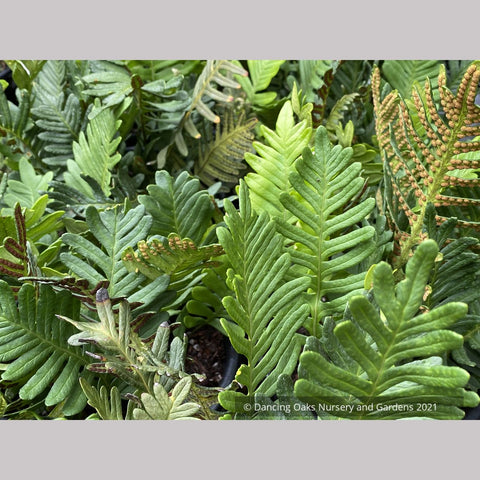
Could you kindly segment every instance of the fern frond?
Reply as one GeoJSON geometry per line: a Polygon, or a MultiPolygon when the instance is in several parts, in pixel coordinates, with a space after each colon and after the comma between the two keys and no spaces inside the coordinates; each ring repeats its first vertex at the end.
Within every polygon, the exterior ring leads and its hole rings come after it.
{"type": "Polygon", "coordinates": [[[434,89],[430,81],[426,80],[424,90],[417,86],[412,90],[412,101],[403,100],[397,93],[392,92],[381,101],[380,94],[380,82],[378,68],[374,72],[372,81],[377,122],[377,134],[384,158],[385,171],[391,191],[387,193],[390,212],[395,222],[400,223],[400,211],[406,216],[409,226],[398,261],[398,265],[403,265],[410,254],[412,247],[421,240],[423,223],[428,203],[433,203],[438,212],[437,221],[442,222],[453,216],[458,216],[458,227],[480,229],[480,224],[476,216],[472,217],[464,210],[480,205],[478,193],[480,182],[475,175],[465,178],[456,171],[475,170],[480,166],[478,152],[480,143],[474,138],[480,134],[480,108],[474,103],[480,77],[480,68],[474,63],[467,70],[455,95],[446,86],[445,68],[441,66],[438,82],[439,106],[435,101],[434,89]],[[452,216],[452,206],[456,212],[452,216]]]}
{"type": "Polygon", "coordinates": [[[304,291],[310,281],[304,277],[286,282],[285,276],[290,265],[290,254],[282,253],[283,239],[275,230],[275,224],[264,211],[259,215],[252,211],[246,184],[242,181],[240,185],[240,212],[236,210],[230,202],[225,202],[227,228],[219,228],[218,235],[231,266],[227,274],[227,284],[235,293],[235,297],[229,296],[223,299],[223,303],[233,322],[221,319],[221,324],[228,335],[235,350],[246,357],[247,363],[242,365],[236,374],[236,381],[245,386],[247,392],[247,396],[239,392],[227,391],[219,393],[219,400],[223,407],[232,412],[246,413],[242,407],[254,393],[262,393],[270,397],[275,393],[277,378],[282,373],[291,374],[295,366],[301,346],[295,333],[305,320],[309,310],[300,297],[300,293],[304,291]]]}
{"type": "MultiPolygon", "coordinates": [[[[101,108],[97,101],[91,113],[92,116],[86,128],[86,135],[80,131],[78,142],[73,142],[73,152],[75,162],[82,174],[87,175],[97,181],[105,195],[108,197],[111,191],[111,169],[120,161],[121,155],[116,151],[122,137],[115,137],[120,126],[121,122],[116,120],[112,111],[108,109],[104,109],[97,113],[101,108]]],[[[75,176],[75,172],[70,171],[69,176],[75,176]]],[[[69,178],[66,172],[65,179],[69,183],[69,178]]]]}
{"type": "Polygon", "coordinates": [[[286,209],[299,219],[298,223],[293,225],[280,218],[275,217],[279,232],[287,238],[294,241],[295,245],[288,249],[294,264],[299,267],[294,276],[307,278],[309,282],[308,302],[311,306],[311,319],[307,327],[312,335],[316,335],[319,323],[324,316],[342,312],[350,296],[363,290],[365,272],[356,272],[355,268],[375,250],[373,239],[375,232],[374,228],[368,225],[358,228],[356,224],[365,220],[374,207],[374,198],[368,198],[353,205],[364,187],[364,181],[360,175],[361,167],[360,163],[351,163],[352,149],[331,145],[325,127],[318,127],[315,136],[315,150],[313,154],[309,147],[304,149],[303,155],[295,164],[296,171],[290,174],[289,181],[292,187],[292,194],[282,193],[279,200],[286,209]]]}
{"type": "Polygon", "coordinates": [[[55,293],[50,286],[40,285],[37,296],[34,285],[24,283],[18,293],[18,307],[11,288],[6,282],[0,280],[0,361],[8,364],[1,378],[5,381],[18,382],[21,386],[19,394],[23,400],[33,400],[43,394],[46,407],[64,403],[62,408],[65,415],[74,415],[84,408],[86,400],[78,384],[78,378],[86,373],[87,359],[77,350],[67,345],[67,339],[74,333],[74,329],[61,324],[55,317],[55,313],[67,315],[74,319],[79,317],[79,303],[67,292],[55,293]]]}
{"type": "Polygon", "coordinates": [[[79,98],[73,92],[67,93],[65,87],[68,80],[66,62],[49,60],[45,64],[39,73],[32,88],[34,100],[31,112],[36,125],[39,129],[38,138],[43,141],[41,154],[43,163],[51,167],[61,167],[65,165],[66,160],[73,157],[72,143],[79,140],[79,133],[83,130],[86,114],[82,111],[79,98]]]}
{"type": "Polygon", "coordinates": [[[466,314],[467,305],[457,302],[451,302],[419,315],[428,279],[438,252],[438,247],[432,239],[421,243],[407,266],[405,279],[395,287],[391,266],[382,262],[375,268],[373,293],[382,313],[378,312],[365,296],[356,296],[350,300],[350,308],[353,318],[339,323],[333,330],[334,340],[343,350],[343,362],[326,359],[320,352],[306,351],[300,356],[299,379],[295,385],[295,393],[301,400],[317,406],[317,412],[321,417],[325,406],[336,417],[363,419],[433,418],[460,419],[465,413],[458,407],[475,406],[480,402],[478,395],[463,388],[469,380],[469,374],[463,369],[443,365],[440,356],[462,345],[463,337],[446,329],[466,314]],[[417,405],[429,405],[426,409],[417,405]]]}
{"type": "Polygon", "coordinates": [[[219,181],[226,186],[222,188],[228,191],[235,185],[245,169],[244,157],[246,153],[252,151],[252,143],[254,136],[252,132],[257,122],[257,118],[244,119],[244,115],[241,114],[236,120],[234,114],[226,109],[222,124],[215,129],[215,138],[207,144],[201,147],[199,157],[194,166],[194,173],[206,186],[210,186],[219,181]]]}
{"type": "Polygon", "coordinates": [[[308,126],[306,121],[295,123],[291,102],[286,102],[278,115],[275,132],[262,124],[259,129],[266,142],[252,142],[257,154],[245,153],[245,160],[255,172],[247,174],[245,181],[249,188],[252,205],[255,211],[267,211],[270,215],[284,217],[287,221],[297,218],[286,210],[280,201],[280,195],[285,192],[289,192],[291,187],[288,181],[289,175],[294,169],[294,163],[308,144],[312,134],[312,129],[308,126]]]}
{"type": "Polygon", "coordinates": [[[151,234],[167,237],[173,232],[182,238],[190,238],[196,245],[201,245],[208,229],[211,225],[211,218],[214,208],[207,191],[201,189],[200,182],[185,172],[180,173],[175,179],[166,171],[157,171],[155,177],[155,184],[147,186],[148,195],[139,195],[138,199],[153,219],[151,234]]]}
{"type": "Polygon", "coordinates": [[[103,385],[98,389],[88,383],[84,378],[80,378],[80,385],[89,403],[97,412],[101,420],[123,420],[124,418],[120,394],[118,389],[115,385],[108,392],[106,387],[103,385]]]}
{"type": "Polygon", "coordinates": [[[191,402],[186,402],[192,385],[192,381],[191,377],[184,377],[175,386],[170,395],[161,384],[155,384],[153,388],[153,394],[143,393],[141,396],[142,408],[134,408],[132,417],[136,420],[189,420],[199,419],[193,416],[201,409],[198,404],[191,402]]]}
{"type": "MultiPolygon", "coordinates": [[[[411,94],[412,86],[416,83],[423,84],[428,78],[435,82],[438,76],[440,62],[436,60],[385,60],[381,67],[381,71],[390,85],[399,92],[402,97],[406,97],[411,94]]],[[[432,85],[434,89],[438,84],[433,83],[432,85]]]]}
{"type": "Polygon", "coordinates": [[[99,213],[93,205],[86,208],[86,221],[88,228],[98,243],[94,242],[79,234],[65,233],[62,237],[62,241],[71,248],[71,252],[65,252],[60,255],[61,261],[79,278],[88,280],[91,288],[99,282],[107,280],[109,284],[109,292],[112,297],[131,295],[141,284],[145,280],[143,276],[128,272],[122,262],[122,254],[128,246],[134,246],[139,241],[147,236],[152,222],[151,217],[145,214],[145,208],[141,205],[127,211],[117,206],[99,213]]]}

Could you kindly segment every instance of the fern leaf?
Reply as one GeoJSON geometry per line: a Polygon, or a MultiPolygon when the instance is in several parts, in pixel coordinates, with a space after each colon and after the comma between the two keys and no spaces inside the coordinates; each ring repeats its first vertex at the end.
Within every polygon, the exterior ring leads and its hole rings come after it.
{"type": "Polygon", "coordinates": [[[427,78],[437,81],[440,61],[432,60],[385,60],[382,65],[381,70],[390,85],[399,92],[401,96],[406,97],[411,93],[412,87],[415,83],[424,83],[427,78]]]}
{"type": "Polygon", "coordinates": [[[117,207],[99,213],[94,206],[89,206],[86,210],[86,222],[89,229],[99,243],[97,244],[79,234],[65,233],[62,237],[62,242],[70,247],[73,253],[65,252],[60,255],[62,262],[74,273],[81,278],[87,279],[92,287],[101,281],[107,280],[109,284],[109,292],[112,297],[127,296],[132,293],[143,281],[143,277],[134,273],[129,274],[122,262],[122,254],[128,246],[132,246],[142,239],[146,237],[151,225],[151,217],[145,214],[145,208],[140,205],[133,209],[126,211],[117,207]]]}
{"type": "Polygon", "coordinates": [[[442,365],[441,355],[448,351],[459,347],[463,341],[462,336],[446,329],[466,314],[467,305],[457,302],[451,302],[422,314],[417,314],[422,304],[426,285],[439,249],[433,240],[428,240],[419,245],[414,255],[407,265],[405,279],[395,287],[391,266],[382,262],[374,270],[374,297],[381,310],[384,320],[365,296],[355,296],[350,301],[350,308],[353,318],[339,323],[332,331],[349,358],[350,368],[328,360],[320,352],[306,351],[300,356],[299,379],[295,385],[295,393],[302,401],[317,405],[317,411],[321,417],[325,405],[337,417],[364,419],[431,418],[459,419],[465,414],[459,407],[476,406],[480,400],[477,395],[464,389],[469,377],[464,369],[442,365]],[[430,404],[429,409],[419,409],[418,404],[430,404]]]}
{"type": "Polygon", "coordinates": [[[306,287],[308,279],[301,278],[286,282],[284,278],[290,264],[290,257],[288,253],[282,253],[283,238],[275,231],[275,225],[264,211],[258,216],[252,211],[246,184],[241,181],[240,192],[240,209],[238,213],[230,202],[225,203],[226,215],[225,219],[228,229],[221,227],[218,231],[218,235],[232,268],[228,272],[228,285],[235,291],[235,297],[229,296],[223,299],[223,303],[233,322],[222,319],[221,324],[228,335],[236,351],[246,357],[248,363],[241,366],[236,375],[236,380],[247,388],[247,396],[239,392],[227,391],[219,393],[219,402],[228,410],[235,412],[242,412],[243,403],[248,401],[248,396],[258,392],[269,396],[274,395],[278,376],[282,373],[290,374],[293,370],[301,347],[294,333],[303,323],[308,312],[308,306],[303,303],[299,295],[306,287]]]}
{"type": "Polygon", "coordinates": [[[226,113],[221,127],[217,127],[214,140],[205,145],[200,152],[200,156],[194,167],[194,172],[206,186],[210,186],[220,180],[225,186],[224,189],[229,191],[232,186],[237,184],[239,178],[246,167],[243,161],[246,153],[251,151],[252,143],[254,136],[252,132],[258,120],[253,117],[245,121],[242,114],[236,121],[231,114],[226,113]]]}
{"type": "Polygon", "coordinates": [[[25,156],[19,160],[19,180],[10,177],[7,184],[7,189],[3,198],[5,202],[8,206],[13,207],[18,202],[21,207],[27,207],[31,208],[35,202],[40,198],[42,191],[46,191],[50,182],[54,176],[52,171],[42,174],[37,175],[34,168],[25,156]]]}
{"type": "Polygon", "coordinates": [[[207,230],[211,225],[211,218],[214,207],[206,190],[202,190],[198,180],[189,176],[187,172],[183,172],[174,180],[167,171],[157,171],[155,177],[156,183],[147,187],[148,195],[139,195],[139,201],[153,218],[151,234],[167,237],[173,232],[182,238],[190,238],[195,244],[200,245],[206,234],[207,230]]]}
{"type": "Polygon", "coordinates": [[[34,100],[31,112],[36,125],[39,129],[38,138],[43,141],[42,150],[42,161],[47,165],[54,167],[64,166],[67,159],[73,158],[72,142],[79,140],[79,132],[83,129],[85,116],[81,108],[79,98],[72,92],[66,92],[66,83],[68,79],[65,61],[51,61],[46,62],[36,79],[32,89],[34,100]]]}
{"type": "Polygon", "coordinates": [[[427,80],[423,89],[416,85],[412,93],[412,101],[403,100],[395,91],[381,99],[379,71],[374,69],[372,80],[375,109],[377,116],[377,134],[384,158],[387,186],[387,200],[390,213],[399,230],[403,230],[400,246],[401,251],[395,264],[404,265],[413,247],[423,238],[422,229],[428,203],[433,203],[438,213],[436,220],[440,223],[454,216],[458,218],[457,222],[459,227],[479,229],[480,223],[473,209],[480,204],[478,179],[455,174],[456,170],[477,169],[479,142],[474,139],[480,134],[480,110],[475,101],[480,73],[478,66],[474,63],[467,70],[455,95],[446,86],[445,68],[441,67],[438,82],[439,105],[437,105],[432,84],[427,80]],[[405,215],[408,222],[405,228],[401,222],[401,215],[405,215]]]}
{"type": "Polygon", "coordinates": [[[80,384],[83,391],[88,400],[88,403],[95,409],[102,420],[124,420],[120,395],[118,388],[114,385],[110,390],[110,394],[108,394],[107,389],[103,384],[99,390],[89,384],[84,378],[80,378],[80,384]]]}
{"type": "Polygon", "coordinates": [[[190,420],[197,419],[193,416],[199,411],[200,407],[198,404],[191,402],[185,402],[189,394],[192,383],[191,377],[183,377],[177,384],[169,395],[161,384],[155,384],[153,395],[144,392],[141,396],[142,408],[135,408],[133,411],[133,418],[137,420],[190,420]]]}
{"type": "Polygon", "coordinates": [[[82,392],[76,389],[79,376],[84,375],[87,360],[75,349],[68,346],[66,341],[74,330],[59,323],[55,316],[57,312],[76,319],[79,315],[79,303],[67,292],[55,293],[50,286],[41,285],[36,298],[35,288],[29,284],[23,284],[18,293],[18,308],[11,287],[6,283],[0,280],[0,362],[7,362],[7,367],[2,375],[2,379],[12,382],[18,382],[21,386],[19,394],[23,400],[33,400],[43,393],[45,405],[50,406],[65,402],[63,409],[64,415],[74,415],[84,408],[86,400],[82,392]],[[66,408],[68,403],[74,408],[66,408]]]}
{"type": "Polygon", "coordinates": [[[264,210],[273,216],[280,216],[288,220],[294,218],[291,213],[286,211],[280,201],[280,195],[285,192],[289,192],[291,188],[288,181],[289,174],[294,170],[294,163],[308,144],[313,130],[308,127],[306,121],[295,124],[291,102],[286,102],[278,115],[275,131],[261,124],[260,130],[265,139],[265,143],[254,142],[253,146],[257,154],[245,153],[245,160],[256,173],[250,173],[245,177],[245,181],[248,185],[253,208],[258,211],[264,210]]]}
{"type": "Polygon", "coordinates": [[[374,198],[369,198],[348,209],[348,203],[357,198],[363,189],[364,181],[360,176],[361,164],[351,163],[352,149],[331,145],[325,127],[318,127],[315,137],[315,154],[308,148],[304,149],[303,156],[294,164],[297,171],[290,174],[289,180],[293,190],[291,194],[283,193],[280,197],[283,206],[301,221],[298,225],[293,225],[280,218],[275,218],[280,233],[297,244],[288,250],[295,265],[302,266],[295,275],[308,278],[310,291],[308,295],[312,310],[308,328],[311,334],[316,336],[319,323],[324,316],[342,312],[350,296],[363,290],[365,272],[355,272],[355,268],[375,250],[375,244],[372,240],[375,234],[375,229],[367,224],[357,229],[356,224],[365,220],[374,207],[374,198]]]}
{"type": "MultiPolygon", "coordinates": [[[[111,190],[111,169],[120,161],[121,155],[115,151],[121,141],[121,137],[114,138],[120,126],[121,122],[116,120],[111,110],[105,109],[98,113],[96,112],[101,108],[98,101],[92,111],[92,117],[87,126],[86,131],[86,135],[81,131],[78,142],[73,142],[73,149],[74,159],[82,174],[87,175],[97,181],[105,195],[109,197],[111,190]]],[[[75,175],[72,171],[71,175],[75,175]]]]}

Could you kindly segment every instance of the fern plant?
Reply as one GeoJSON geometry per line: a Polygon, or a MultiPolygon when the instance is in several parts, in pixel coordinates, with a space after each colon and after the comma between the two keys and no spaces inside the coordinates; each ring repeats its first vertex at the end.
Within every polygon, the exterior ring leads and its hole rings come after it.
{"type": "MultiPolygon", "coordinates": [[[[170,329],[167,323],[160,324],[153,338],[145,340],[140,337],[133,327],[129,303],[123,299],[119,305],[118,316],[115,315],[107,290],[101,287],[96,294],[96,305],[100,322],[81,322],[74,318],[58,315],[59,319],[63,320],[75,326],[80,332],[71,336],[68,341],[70,345],[79,346],[87,344],[96,346],[101,352],[86,352],[98,362],[89,365],[88,369],[99,374],[112,374],[124,381],[130,390],[126,395],[129,401],[138,404],[135,408],[127,407],[127,418],[142,419],[166,419],[189,418],[201,408],[197,403],[183,403],[192,386],[192,379],[184,373],[185,350],[186,346],[184,341],[178,337],[169,342],[170,329]]],[[[118,388],[114,385],[110,391],[110,403],[105,386],[97,389],[84,380],[80,384],[91,405],[95,407],[101,418],[114,419],[122,418],[122,411],[118,388]]]]}
{"type": "Polygon", "coordinates": [[[466,371],[457,367],[443,365],[441,357],[446,351],[460,347],[463,342],[462,336],[446,329],[467,314],[467,305],[457,302],[451,302],[433,309],[426,313],[417,314],[423,302],[426,285],[439,249],[434,240],[428,240],[419,245],[414,255],[407,265],[405,279],[395,286],[391,267],[385,263],[378,264],[374,271],[373,294],[380,311],[362,295],[351,299],[349,306],[353,319],[340,322],[333,329],[333,335],[326,335],[322,339],[325,349],[313,338],[307,346],[307,350],[300,356],[299,379],[295,385],[295,394],[302,400],[310,404],[314,404],[320,417],[384,419],[407,418],[442,418],[455,419],[462,418],[464,414],[461,407],[478,405],[480,399],[477,394],[463,389],[470,377],[466,371]]]}
{"type": "Polygon", "coordinates": [[[457,217],[459,227],[478,229],[479,221],[471,208],[478,205],[478,180],[474,172],[478,167],[475,153],[478,149],[478,143],[474,137],[479,135],[479,108],[475,103],[480,71],[476,64],[472,64],[467,70],[455,94],[446,87],[446,72],[442,65],[438,79],[438,92],[441,106],[436,106],[433,87],[428,79],[423,90],[417,85],[412,92],[412,101],[403,100],[396,90],[380,98],[380,74],[378,69],[374,70],[372,81],[375,110],[377,118],[376,130],[384,161],[387,188],[385,194],[391,216],[398,229],[400,248],[397,264],[401,265],[405,263],[413,248],[422,238],[422,227],[428,203],[433,203],[437,210],[436,222],[443,222],[451,217],[457,217]]]}

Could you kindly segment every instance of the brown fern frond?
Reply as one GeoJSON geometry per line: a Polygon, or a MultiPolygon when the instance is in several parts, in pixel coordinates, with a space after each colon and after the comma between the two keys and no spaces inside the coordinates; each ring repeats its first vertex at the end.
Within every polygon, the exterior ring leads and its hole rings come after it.
{"type": "Polygon", "coordinates": [[[409,226],[403,229],[409,236],[402,238],[400,265],[405,263],[411,250],[421,239],[424,218],[427,204],[431,202],[440,210],[436,218],[440,224],[449,217],[449,208],[456,207],[457,226],[480,230],[480,219],[469,217],[468,208],[480,206],[480,198],[464,197],[464,188],[480,192],[480,179],[474,171],[480,167],[480,142],[475,137],[480,136],[480,109],[475,103],[480,77],[480,67],[473,63],[467,70],[456,93],[450,91],[446,85],[445,67],[441,66],[438,81],[439,95],[435,96],[431,81],[427,79],[423,88],[418,85],[414,86],[410,100],[403,99],[397,91],[392,91],[382,99],[380,89],[380,73],[377,67],[372,74],[372,88],[377,138],[385,164],[385,170],[391,184],[391,195],[396,196],[396,202],[390,201],[390,206],[397,205],[399,210],[390,212],[395,221],[403,211],[409,226]],[[438,96],[439,105],[435,100],[438,96]]]}

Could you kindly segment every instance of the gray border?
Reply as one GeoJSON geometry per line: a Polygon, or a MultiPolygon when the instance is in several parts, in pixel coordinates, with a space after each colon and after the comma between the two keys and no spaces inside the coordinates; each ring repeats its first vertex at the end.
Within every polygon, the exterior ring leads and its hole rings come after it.
{"type": "MultiPolygon", "coordinates": [[[[470,6],[464,15],[452,5],[406,0],[399,2],[372,1],[308,2],[304,0],[286,3],[245,0],[237,2],[215,0],[170,2],[87,0],[71,5],[59,0],[8,4],[10,8],[2,8],[1,37],[3,58],[106,58],[270,58],[421,59],[425,58],[466,59],[478,57],[477,16],[470,6]]],[[[145,474],[160,478],[172,474],[185,479],[188,475],[247,479],[263,476],[297,478],[312,472],[320,477],[341,478],[350,475],[373,478],[415,478],[419,468],[428,468],[429,478],[458,478],[464,472],[474,471],[477,423],[468,422],[197,422],[193,423],[153,422],[23,422],[0,423],[2,473],[19,473],[39,478],[85,478],[102,475],[123,478],[139,478],[145,474]]]]}

